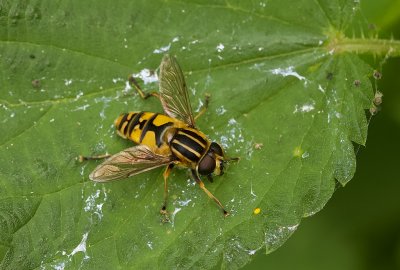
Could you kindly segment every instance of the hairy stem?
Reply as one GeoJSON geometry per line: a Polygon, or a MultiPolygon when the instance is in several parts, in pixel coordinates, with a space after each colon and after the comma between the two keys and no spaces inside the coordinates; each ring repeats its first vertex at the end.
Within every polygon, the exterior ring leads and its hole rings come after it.
{"type": "Polygon", "coordinates": [[[377,39],[357,38],[348,38],[341,34],[338,34],[332,38],[328,46],[329,51],[333,50],[336,53],[350,52],[363,54],[386,55],[392,57],[400,57],[400,40],[377,39]]]}

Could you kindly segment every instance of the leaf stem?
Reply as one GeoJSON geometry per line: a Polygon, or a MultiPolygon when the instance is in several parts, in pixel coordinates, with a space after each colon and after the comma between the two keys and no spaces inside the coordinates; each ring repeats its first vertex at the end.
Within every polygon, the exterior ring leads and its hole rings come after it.
{"type": "Polygon", "coordinates": [[[342,35],[338,35],[331,39],[331,41],[328,45],[329,52],[332,50],[336,53],[354,52],[359,54],[363,54],[386,55],[392,57],[400,57],[400,40],[377,39],[355,38],[347,38],[342,35]]]}

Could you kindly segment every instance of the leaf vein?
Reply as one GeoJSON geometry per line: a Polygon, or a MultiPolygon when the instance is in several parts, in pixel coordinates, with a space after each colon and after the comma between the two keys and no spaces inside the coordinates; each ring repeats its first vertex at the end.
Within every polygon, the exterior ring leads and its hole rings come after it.
{"type": "Polygon", "coordinates": [[[36,123],[35,125],[35,121],[32,121],[30,126],[24,129],[24,130],[10,138],[1,144],[0,147],[1,148],[3,147],[10,142],[20,137],[26,133],[26,132],[30,131],[33,127],[37,125],[37,123],[51,111],[52,107],[51,105],[37,120],[36,118],[36,123]]]}
{"type": "Polygon", "coordinates": [[[0,40],[0,44],[2,43],[8,45],[12,45],[16,44],[21,45],[27,45],[41,47],[46,47],[59,50],[62,51],[66,51],[75,54],[82,55],[93,58],[112,63],[120,66],[124,68],[130,69],[131,67],[127,66],[123,64],[110,59],[99,56],[98,55],[90,54],[87,52],[74,49],[70,48],[62,47],[52,44],[36,43],[27,41],[17,40],[0,40]]]}

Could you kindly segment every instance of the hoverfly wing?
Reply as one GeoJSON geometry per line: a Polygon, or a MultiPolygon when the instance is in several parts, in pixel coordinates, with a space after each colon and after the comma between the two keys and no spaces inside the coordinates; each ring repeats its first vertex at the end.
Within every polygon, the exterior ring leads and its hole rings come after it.
{"type": "Polygon", "coordinates": [[[164,110],[166,114],[173,118],[176,118],[183,121],[191,127],[195,127],[195,123],[191,106],[186,85],[184,76],[182,71],[175,57],[169,55],[165,55],[162,60],[160,67],[159,81],[160,95],[161,102],[164,110]]]}
{"type": "Polygon", "coordinates": [[[168,164],[174,161],[172,156],[165,156],[154,153],[150,148],[144,145],[137,146],[126,149],[112,156],[101,164],[97,166],[93,172],[89,176],[90,179],[97,182],[104,182],[126,178],[168,164]]]}

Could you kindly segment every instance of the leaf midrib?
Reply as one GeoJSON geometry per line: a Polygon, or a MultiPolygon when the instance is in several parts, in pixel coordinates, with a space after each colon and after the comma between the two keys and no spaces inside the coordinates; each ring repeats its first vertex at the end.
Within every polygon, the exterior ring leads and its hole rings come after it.
{"type": "MultiPolygon", "coordinates": [[[[282,57],[285,57],[294,55],[298,55],[309,52],[315,51],[317,49],[321,49],[318,47],[311,47],[309,48],[303,49],[295,51],[280,53],[273,55],[269,55],[261,57],[253,58],[246,59],[241,61],[228,63],[216,66],[213,66],[201,69],[191,70],[184,72],[186,74],[191,73],[193,74],[207,72],[214,70],[225,69],[232,67],[271,60],[282,57]]],[[[11,103],[8,101],[0,98],[0,103],[3,103],[10,107],[27,106],[41,106],[51,104],[67,103],[77,101],[76,96],[63,97],[65,98],[44,100],[40,101],[25,101],[18,103],[11,103]]],[[[116,87],[106,88],[101,90],[82,95],[79,99],[86,98],[109,92],[113,90],[117,90],[122,88],[122,86],[118,86],[116,87]]]]}

